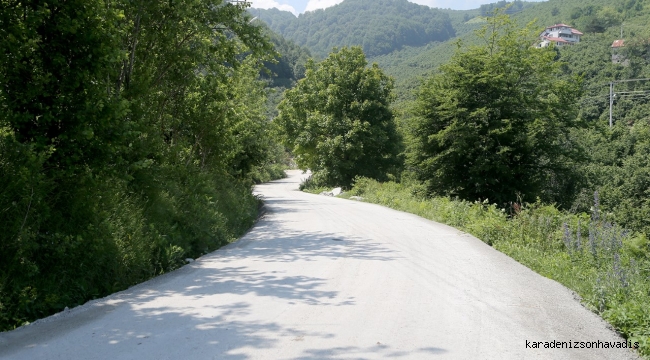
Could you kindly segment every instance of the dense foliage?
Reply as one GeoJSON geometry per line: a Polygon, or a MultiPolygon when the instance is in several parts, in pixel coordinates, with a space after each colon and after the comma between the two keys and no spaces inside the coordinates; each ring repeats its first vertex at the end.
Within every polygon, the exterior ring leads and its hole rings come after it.
{"type": "MultiPolygon", "coordinates": [[[[609,42],[602,50],[609,53],[612,40],[620,37],[621,25],[623,26],[625,37],[637,37],[647,29],[648,15],[650,8],[648,0],[574,0],[558,1],[550,1],[529,3],[519,12],[511,17],[522,26],[534,21],[540,32],[544,27],[559,23],[570,24],[588,35],[582,39],[590,39],[593,30],[586,26],[588,23],[597,24],[598,13],[613,17],[612,26],[603,34],[609,42]],[[590,14],[584,9],[594,9],[590,14]],[[635,6],[629,6],[633,1],[635,6]]],[[[432,43],[416,47],[408,47],[386,54],[369,58],[372,62],[377,62],[387,74],[395,78],[397,103],[401,103],[413,99],[412,93],[421,78],[430,76],[443,64],[449,61],[455,50],[454,40],[438,43],[432,43]]],[[[480,16],[479,10],[456,11],[452,10],[440,10],[450,15],[456,36],[465,44],[480,44],[479,39],[474,35],[473,31],[485,24],[486,19],[480,16]]],[[[646,39],[650,38],[648,33],[646,39]]]]}
{"type": "Polygon", "coordinates": [[[619,83],[613,87],[616,94],[612,109],[614,128],[609,128],[609,81],[621,79],[641,79],[648,78],[650,74],[650,60],[647,56],[648,46],[645,41],[638,41],[633,37],[626,38],[627,45],[621,53],[625,58],[625,63],[612,63],[611,39],[620,36],[619,29],[611,29],[604,33],[609,36],[587,37],[581,44],[560,51],[560,59],[565,61],[564,71],[568,76],[579,75],[585,79],[585,87],[586,93],[579,103],[581,120],[589,124],[588,128],[574,131],[574,136],[585,150],[588,156],[580,166],[580,172],[584,181],[582,193],[575,198],[573,208],[577,210],[585,210],[589,208],[588,194],[596,189],[600,192],[603,208],[612,213],[612,219],[621,225],[650,235],[648,192],[650,188],[650,165],[647,161],[650,151],[648,139],[650,126],[650,81],[634,81],[619,83]]]}
{"type": "Polygon", "coordinates": [[[271,87],[277,87],[288,88],[294,85],[296,81],[304,77],[305,71],[305,63],[312,57],[310,51],[303,47],[296,45],[293,41],[288,40],[269,29],[266,31],[275,49],[278,53],[278,57],[272,61],[268,61],[264,63],[265,70],[262,74],[263,77],[269,79],[271,87]]]}
{"type": "MultiPolygon", "coordinates": [[[[424,82],[414,109],[408,108],[416,114],[411,130],[417,142],[407,141],[421,179],[436,180],[411,184],[397,190],[394,184],[377,185],[372,191],[353,189],[353,194],[381,203],[428,216],[465,229],[544,275],[558,280],[579,293],[590,308],[599,313],[627,337],[640,342],[642,354],[650,355],[649,300],[648,266],[650,259],[650,231],[648,194],[650,190],[649,138],[650,134],[650,82],[643,80],[617,83],[614,88],[616,95],[613,107],[614,128],[609,127],[609,81],[650,78],[650,35],[646,29],[650,13],[644,1],[551,1],[534,6],[536,11],[523,11],[515,17],[522,21],[540,17],[542,24],[569,23],[586,32],[580,44],[547,52],[529,49],[532,40],[522,43],[534,60],[522,81],[512,84],[501,80],[522,75],[512,63],[527,57],[510,56],[500,60],[509,73],[496,71],[490,79],[480,74],[487,66],[476,66],[478,53],[471,51],[464,56],[457,55],[435,75],[424,82]],[[494,183],[485,186],[490,192],[511,184],[511,193],[525,194],[524,199],[535,203],[537,197],[567,210],[563,212],[551,206],[513,204],[500,211],[503,201],[496,195],[481,196],[477,193],[465,196],[460,192],[468,183],[461,170],[475,162],[479,169],[502,169],[501,173],[483,174],[474,178],[473,186],[492,176],[494,183]],[[510,135],[524,137],[526,146],[542,147],[537,163],[543,167],[541,171],[521,172],[519,182],[537,182],[520,192],[511,182],[518,164],[502,160],[515,147],[500,137],[510,135]],[[490,94],[486,109],[503,110],[497,105],[509,103],[533,114],[523,127],[512,126],[512,115],[489,127],[489,121],[467,122],[473,117],[485,119],[473,104],[471,91],[455,95],[462,89],[490,94]],[[528,87],[519,88],[519,102],[508,102],[507,90],[528,83],[543,90],[548,83],[535,70],[545,63],[557,84],[581,78],[582,82],[566,83],[555,91],[534,92],[528,87]],[[544,102],[526,100],[529,95],[557,95],[548,97],[561,122],[549,122],[560,129],[545,129],[535,118],[544,112],[535,106],[544,102]],[[420,198],[420,194],[461,195],[472,201],[486,199],[501,206],[452,201],[448,198],[420,198]],[[622,49],[611,49],[612,41],[621,38],[621,22],[626,46],[622,49]],[[484,142],[477,139],[494,141],[500,145],[481,153],[469,144],[485,151],[484,142]],[[544,176],[555,162],[554,176],[544,176]],[[420,151],[428,148],[431,156],[425,158],[420,151]],[[448,179],[450,173],[458,175],[456,179],[448,179]],[[505,145],[505,151],[497,151],[501,145],[505,145]]],[[[369,184],[362,180],[359,184],[363,188],[369,184]]],[[[520,149],[516,156],[528,154],[520,149]]]]}
{"type": "Polygon", "coordinates": [[[559,79],[559,66],[553,60],[557,54],[551,49],[537,49],[530,46],[534,39],[530,29],[520,29],[505,15],[490,18],[481,35],[485,45],[458,52],[449,63],[441,67],[440,74],[429,79],[420,89],[411,128],[412,134],[409,153],[410,163],[415,167],[418,178],[426,183],[430,192],[440,195],[456,196],[466,200],[488,199],[498,204],[520,200],[533,201],[538,197],[548,201],[559,201],[567,195],[565,189],[573,153],[567,130],[574,125],[577,113],[573,104],[579,97],[579,82],[559,79]]]}
{"type": "Polygon", "coordinates": [[[253,26],[244,8],[219,0],[135,1],[110,0],[89,0],[22,2],[0,0],[0,233],[0,329],[9,329],[60,310],[121,289],[181,265],[185,257],[196,257],[226,243],[248,228],[256,217],[257,200],[250,193],[250,183],[278,175],[277,146],[272,140],[265,107],[264,83],[258,80],[259,64],[271,54],[271,46],[259,27],[253,26]]]}
{"type": "Polygon", "coordinates": [[[325,57],[334,47],[349,46],[361,46],[368,57],[388,53],[406,46],[419,46],[435,41],[444,41],[455,35],[449,16],[444,12],[404,0],[375,0],[371,2],[363,0],[347,0],[339,4],[324,10],[318,10],[302,14],[296,18],[290,13],[275,9],[267,10],[254,10],[259,13],[261,19],[269,24],[270,28],[300,45],[308,47],[313,53],[325,57]]]}
{"type": "Polygon", "coordinates": [[[479,9],[481,16],[491,16],[497,9],[501,9],[507,14],[514,14],[522,11],[527,8],[533,7],[535,4],[531,2],[526,2],[518,0],[515,0],[511,2],[504,0],[502,0],[497,2],[488,4],[482,4],[479,9]]]}
{"type": "Polygon", "coordinates": [[[389,106],[392,99],[392,81],[374,63],[369,69],[362,50],[358,47],[344,48],[332,52],[325,60],[317,64],[313,61],[308,62],[305,78],[299,81],[296,87],[285,92],[284,99],[279,106],[279,115],[275,120],[282,129],[284,142],[293,152],[299,167],[313,170],[313,181],[320,185],[349,186],[357,175],[384,180],[389,172],[395,173],[400,142],[396,131],[393,114],[389,106]]]}

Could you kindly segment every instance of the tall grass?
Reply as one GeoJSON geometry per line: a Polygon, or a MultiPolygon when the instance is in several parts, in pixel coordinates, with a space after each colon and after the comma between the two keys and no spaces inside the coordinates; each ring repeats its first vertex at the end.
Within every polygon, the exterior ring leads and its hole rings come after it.
{"type": "Polygon", "coordinates": [[[580,295],[585,306],[603,317],[628,339],[640,344],[639,352],[650,359],[650,244],[644,234],[635,234],[607,221],[607,215],[601,211],[597,192],[591,214],[574,214],[562,211],[553,206],[539,203],[522,205],[514,204],[511,209],[500,209],[495,205],[484,202],[470,202],[441,197],[426,198],[422,188],[415,184],[382,183],[361,177],[345,196],[361,196],[365,201],[382,205],[411,213],[458,228],[471,234],[542,275],[560,282],[580,295]]]}

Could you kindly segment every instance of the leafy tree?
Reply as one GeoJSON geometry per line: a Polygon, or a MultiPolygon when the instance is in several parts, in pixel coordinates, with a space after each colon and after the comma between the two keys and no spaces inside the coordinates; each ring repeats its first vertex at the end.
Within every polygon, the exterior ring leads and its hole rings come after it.
{"type": "Polygon", "coordinates": [[[551,12],[552,17],[553,16],[555,16],[559,15],[560,11],[558,7],[554,7],[551,12]]]}
{"type": "MultiPolygon", "coordinates": [[[[636,67],[647,67],[650,63],[650,31],[646,30],[645,31],[641,30],[639,34],[637,34],[628,41],[626,41],[625,46],[628,48],[626,52],[628,57],[632,60],[637,60],[632,62],[632,65],[636,67]]],[[[642,69],[634,69],[637,70],[635,74],[630,74],[636,77],[642,74],[642,69]]]]}
{"type": "Polygon", "coordinates": [[[422,180],[426,182],[429,192],[441,195],[457,196],[467,200],[488,199],[499,204],[520,199],[531,201],[538,197],[548,200],[557,200],[571,185],[568,175],[571,159],[575,154],[568,135],[568,129],[574,125],[576,116],[574,104],[580,94],[579,82],[558,79],[559,64],[553,61],[557,53],[552,49],[537,49],[531,46],[535,37],[530,27],[519,30],[506,14],[489,18],[488,24],[478,34],[485,44],[456,53],[450,62],[442,66],[439,73],[425,81],[419,90],[412,123],[409,162],[422,180]]]}
{"type": "Polygon", "coordinates": [[[269,135],[271,125],[266,115],[263,82],[258,80],[261,64],[269,58],[273,48],[261,28],[254,25],[244,6],[220,0],[129,1],[123,0],[53,0],[30,2],[0,0],[0,193],[0,330],[8,329],[99,296],[103,296],[179,266],[185,256],[194,257],[214,249],[246,230],[255,218],[257,202],[250,192],[251,179],[265,176],[259,169],[275,159],[273,152],[278,146],[269,135]]]}
{"type": "Polygon", "coordinates": [[[383,180],[397,165],[397,155],[400,143],[395,126],[393,113],[389,106],[393,98],[392,93],[393,82],[374,63],[369,69],[364,54],[360,47],[344,48],[331,53],[325,60],[317,64],[310,60],[307,64],[306,76],[292,89],[285,92],[284,99],[279,106],[279,115],[275,120],[282,129],[285,143],[296,155],[298,165],[303,169],[311,169],[314,173],[314,180],[321,185],[334,185],[349,186],[357,175],[383,180]]]}
{"type": "Polygon", "coordinates": [[[622,21],[622,15],[618,13],[615,9],[608,7],[604,7],[599,9],[596,14],[587,17],[583,20],[585,32],[598,33],[602,33],[606,31],[609,27],[616,26],[620,25],[622,21]]]}

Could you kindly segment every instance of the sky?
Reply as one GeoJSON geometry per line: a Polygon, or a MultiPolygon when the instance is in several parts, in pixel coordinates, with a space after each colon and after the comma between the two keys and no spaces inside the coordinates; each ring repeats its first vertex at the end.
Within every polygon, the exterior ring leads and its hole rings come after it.
{"type": "MultiPolygon", "coordinates": [[[[310,11],[329,7],[338,4],[344,0],[249,0],[252,4],[252,8],[261,8],[265,9],[272,8],[277,8],[281,10],[289,11],[297,15],[306,11],[310,11]]],[[[414,3],[440,8],[449,8],[459,10],[475,9],[480,7],[481,4],[485,4],[497,2],[497,0],[408,0],[414,3]]],[[[543,0],[527,0],[530,1],[545,1],[543,0]]]]}

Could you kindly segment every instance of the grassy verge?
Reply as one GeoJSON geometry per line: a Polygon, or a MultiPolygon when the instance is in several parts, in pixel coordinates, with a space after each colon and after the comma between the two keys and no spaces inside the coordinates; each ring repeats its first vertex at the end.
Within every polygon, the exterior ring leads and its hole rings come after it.
{"type": "Polygon", "coordinates": [[[315,194],[318,194],[332,190],[332,188],[330,187],[322,186],[316,183],[311,176],[307,177],[300,185],[298,189],[304,192],[315,194]]]}
{"type": "Polygon", "coordinates": [[[632,233],[608,222],[605,215],[599,210],[597,193],[592,214],[569,214],[549,205],[533,204],[515,208],[515,215],[511,216],[494,205],[483,203],[474,203],[446,198],[424,198],[417,187],[394,183],[381,183],[367,179],[359,179],[351,191],[342,197],[361,196],[365,201],[382,205],[453,226],[473,235],[542,275],[560,282],[580,295],[585,306],[600,315],[631,341],[639,343],[639,353],[650,359],[650,245],[645,236],[632,233]]]}

